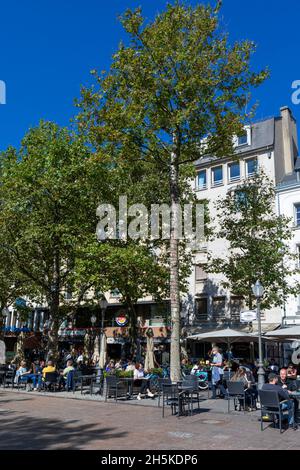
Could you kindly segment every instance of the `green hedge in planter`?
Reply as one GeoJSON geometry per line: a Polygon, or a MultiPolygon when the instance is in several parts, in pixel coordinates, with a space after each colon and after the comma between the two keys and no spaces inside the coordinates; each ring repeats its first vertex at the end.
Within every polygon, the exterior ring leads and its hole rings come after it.
{"type": "Polygon", "coordinates": [[[118,370],[115,370],[111,371],[108,372],[106,371],[103,372],[103,376],[105,377],[110,376],[116,376],[122,378],[133,378],[133,371],[126,371],[118,370]]]}

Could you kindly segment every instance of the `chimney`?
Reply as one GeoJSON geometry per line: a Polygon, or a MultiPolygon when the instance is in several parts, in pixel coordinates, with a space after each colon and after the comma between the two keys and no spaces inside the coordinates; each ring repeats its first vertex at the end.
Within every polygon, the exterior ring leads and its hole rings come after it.
{"type": "Polygon", "coordinates": [[[284,162],[285,174],[289,174],[293,172],[294,166],[294,158],[293,139],[292,116],[291,110],[286,106],[281,108],[280,107],[282,127],[283,156],[284,162]]]}

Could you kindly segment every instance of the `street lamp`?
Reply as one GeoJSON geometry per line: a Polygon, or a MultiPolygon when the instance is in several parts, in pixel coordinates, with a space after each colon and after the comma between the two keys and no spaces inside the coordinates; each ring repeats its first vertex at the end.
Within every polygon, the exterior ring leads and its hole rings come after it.
{"type": "Polygon", "coordinates": [[[91,319],[92,327],[94,327],[97,320],[96,316],[94,315],[92,315],[91,319]]]}
{"type": "Polygon", "coordinates": [[[257,280],[257,282],[252,287],[252,291],[257,301],[257,314],[258,328],[259,350],[259,362],[258,367],[259,365],[258,374],[258,389],[261,389],[265,382],[265,372],[263,366],[262,344],[261,325],[261,317],[260,308],[261,298],[263,297],[264,293],[264,289],[259,280],[257,280]]]}
{"type": "Polygon", "coordinates": [[[7,307],[5,307],[4,309],[3,307],[1,314],[2,312],[2,316],[3,318],[2,323],[3,327],[1,332],[4,336],[5,333],[6,321],[7,316],[8,318],[9,312],[9,311],[7,307]]]}
{"type": "Polygon", "coordinates": [[[105,313],[107,309],[108,305],[108,303],[105,297],[106,296],[102,296],[99,301],[99,305],[101,310],[101,330],[103,334],[104,324],[104,319],[105,313]]]}

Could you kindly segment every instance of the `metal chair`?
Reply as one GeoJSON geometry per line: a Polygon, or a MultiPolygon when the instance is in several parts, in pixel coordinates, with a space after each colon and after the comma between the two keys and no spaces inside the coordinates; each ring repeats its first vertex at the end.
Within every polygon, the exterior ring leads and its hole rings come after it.
{"type": "Polygon", "coordinates": [[[276,391],[267,391],[259,390],[259,396],[261,411],[261,431],[263,431],[263,416],[267,414],[272,416],[276,419],[278,417],[280,433],[282,432],[282,423],[283,419],[286,415],[286,411],[288,414],[288,410],[282,410],[281,405],[288,402],[287,400],[280,402],[278,394],[276,391]]]}
{"type": "Polygon", "coordinates": [[[16,383],[17,387],[17,389],[18,391],[23,384],[25,389],[26,389],[29,382],[28,383],[29,378],[25,375],[23,376],[19,375],[16,383]]]}
{"type": "MultiPolygon", "coordinates": [[[[236,405],[236,401],[243,401],[244,411],[245,413],[246,411],[246,395],[243,382],[237,382],[229,381],[228,383],[227,381],[228,401],[228,413],[230,413],[230,400],[233,399],[234,403],[235,407],[236,405]]],[[[250,395],[251,401],[251,406],[252,404],[252,398],[250,395]]]]}
{"type": "Polygon", "coordinates": [[[176,406],[178,409],[178,414],[179,416],[180,400],[179,393],[177,385],[170,383],[172,384],[162,384],[162,393],[163,391],[162,398],[163,405],[162,408],[162,416],[164,419],[165,413],[165,405],[170,406],[171,406],[171,409],[172,415],[176,414],[176,406]]]}
{"type": "Polygon", "coordinates": [[[4,388],[5,388],[7,384],[8,386],[11,385],[13,389],[14,388],[15,382],[15,377],[16,371],[14,370],[10,370],[6,371],[3,384],[4,388]]]}
{"type": "Polygon", "coordinates": [[[116,403],[119,395],[119,391],[122,389],[122,384],[118,377],[114,376],[107,376],[105,380],[106,381],[105,398],[105,402],[109,396],[114,396],[116,403]]]}
{"type": "Polygon", "coordinates": [[[191,376],[187,376],[183,379],[182,384],[183,387],[192,387],[192,391],[190,396],[191,398],[191,407],[193,404],[193,400],[195,396],[196,399],[198,404],[198,408],[200,408],[200,395],[199,386],[199,381],[197,377],[193,375],[189,375],[191,376]]]}
{"type": "Polygon", "coordinates": [[[54,392],[59,386],[59,381],[58,383],[59,376],[57,372],[47,372],[45,375],[44,380],[42,380],[42,387],[44,391],[49,390],[47,391],[51,391],[51,388],[54,392]]]}
{"type": "Polygon", "coordinates": [[[170,378],[159,378],[158,381],[158,407],[160,407],[161,397],[163,393],[163,386],[166,385],[172,385],[172,382],[170,378]]]}
{"type": "Polygon", "coordinates": [[[103,393],[103,385],[104,379],[103,375],[97,375],[99,376],[95,376],[91,381],[90,386],[90,393],[91,395],[99,393],[101,396],[103,393]]]}

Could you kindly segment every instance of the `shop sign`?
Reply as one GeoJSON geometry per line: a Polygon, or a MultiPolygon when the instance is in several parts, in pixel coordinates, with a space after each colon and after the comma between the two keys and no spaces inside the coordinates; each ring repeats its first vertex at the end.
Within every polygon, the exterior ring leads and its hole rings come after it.
{"type": "Polygon", "coordinates": [[[107,344],[123,344],[125,343],[125,339],[123,338],[118,338],[108,337],[107,340],[107,344]]]}
{"type": "Polygon", "coordinates": [[[257,320],[257,315],[256,311],[248,310],[250,311],[246,311],[240,312],[240,322],[243,323],[249,323],[257,320]]]}
{"type": "Polygon", "coordinates": [[[128,321],[126,314],[124,312],[120,312],[116,318],[115,319],[116,322],[118,326],[122,327],[127,325],[128,321]]]}
{"type": "Polygon", "coordinates": [[[66,337],[83,337],[87,334],[87,330],[82,328],[83,329],[63,329],[59,330],[59,336],[66,337]]]}

